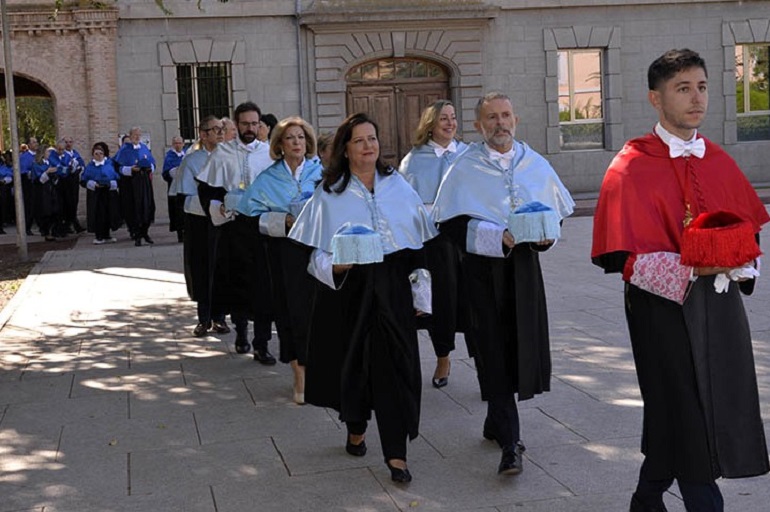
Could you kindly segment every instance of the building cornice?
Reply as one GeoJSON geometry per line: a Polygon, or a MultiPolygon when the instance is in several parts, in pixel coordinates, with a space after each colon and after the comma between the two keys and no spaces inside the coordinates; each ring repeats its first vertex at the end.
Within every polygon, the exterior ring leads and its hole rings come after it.
{"type": "Polygon", "coordinates": [[[11,35],[18,33],[25,33],[30,36],[39,35],[45,32],[53,32],[58,35],[70,32],[103,32],[116,30],[118,21],[118,9],[76,9],[74,10],[62,11],[54,18],[50,10],[20,11],[8,13],[11,35]]]}
{"type": "Polygon", "coordinates": [[[387,6],[379,5],[364,1],[340,1],[328,0],[321,2],[314,2],[309,9],[300,14],[300,23],[317,33],[349,32],[353,25],[358,30],[374,29],[383,30],[394,28],[402,29],[449,28],[476,28],[487,24],[489,20],[498,17],[501,8],[494,6],[489,6],[478,0],[456,0],[451,2],[444,0],[420,0],[388,2],[387,6]]]}

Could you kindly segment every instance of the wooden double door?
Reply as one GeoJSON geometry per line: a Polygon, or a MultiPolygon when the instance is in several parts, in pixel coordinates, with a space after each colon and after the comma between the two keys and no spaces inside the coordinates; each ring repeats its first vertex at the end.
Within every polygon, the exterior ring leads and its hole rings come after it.
{"type": "Polygon", "coordinates": [[[364,112],[373,118],[378,125],[381,158],[388,164],[398,167],[401,160],[412,148],[413,137],[423,109],[438,100],[448,98],[449,92],[448,86],[445,82],[431,83],[408,83],[381,85],[351,85],[348,90],[347,114],[364,112]]]}

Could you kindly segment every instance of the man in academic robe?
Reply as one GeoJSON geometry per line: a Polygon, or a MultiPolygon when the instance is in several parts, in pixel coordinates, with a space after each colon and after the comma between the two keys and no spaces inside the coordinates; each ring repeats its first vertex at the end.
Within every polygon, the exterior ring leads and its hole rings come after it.
{"type": "Polygon", "coordinates": [[[217,251],[210,278],[213,285],[212,304],[218,304],[230,312],[236,331],[235,348],[237,353],[247,353],[253,348],[254,359],[262,364],[273,365],[277,361],[268,349],[268,342],[272,336],[272,321],[269,309],[269,283],[264,283],[263,290],[253,291],[253,272],[266,268],[266,254],[264,248],[252,239],[249,232],[241,232],[241,224],[232,222],[235,216],[235,208],[246,189],[260,173],[272,164],[268,144],[261,142],[256,138],[261,112],[258,106],[252,102],[246,102],[236,106],[234,118],[238,133],[237,139],[220,144],[211,155],[196,178],[199,183],[198,190],[201,206],[212,224],[212,237],[211,244],[217,251]],[[254,321],[254,336],[250,345],[247,335],[249,318],[254,321]]]}
{"type": "MultiPolygon", "coordinates": [[[[26,225],[26,236],[32,236],[31,226],[34,221],[34,173],[31,172],[39,145],[38,140],[34,137],[29,137],[26,145],[27,151],[21,151],[19,156],[21,180],[20,189],[23,195],[25,223],[26,225]]],[[[15,187],[17,193],[20,187],[15,187]]]]}
{"type": "Polygon", "coordinates": [[[66,171],[59,184],[61,192],[62,202],[62,214],[63,230],[67,233],[75,232],[80,233],[86,230],[80,224],[77,217],[77,210],[79,201],[80,189],[80,176],[86,165],[84,160],[74,147],[74,141],[72,137],[66,136],[61,139],[64,145],[64,150],[60,157],[60,162],[66,171]]]}
{"type": "Polygon", "coordinates": [[[200,121],[198,147],[187,152],[174,175],[169,191],[170,197],[176,201],[178,209],[183,212],[184,234],[183,243],[184,274],[189,297],[197,303],[197,313],[198,323],[192,332],[195,337],[203,337],[210,330],[220,334],[225,334],[231,332],[225,321],[225,314],[212,303],[212,284],[210,280],[211,269],[215,255],[214,247],[209,243],[210,231],[214,229],[202,208],[198,194],[198,183],[195,179],[211,154],[223,140],[223,130],[221,121],[214,116],[209,116],[200,121]]]}
{"type": "Polygon", "coordinates": [[[483,400],[488,402],[488,410],[483,431],[484,438],[497,441],[502,450],[498,474],[518,474],[523,470],[522,445],[516,399],[525,400],[550,389],[551,366],[545,293],[538,253],[550,248],[556,240],[546,239],[535,242],[518,242],[507,228],[509,214],[513,209],[536,200],[555,211],[560,219],[572,214],[574,202],[549,163],[525,144],[514,139],[517,121],[510,98],[501,92],[490,92],[480,99],[477,105],[475,126],[485,140],[473,144],[452,164],[440,186],[432,212],[441,232],[446,233],[462,253],[461,273],[468,295],[470,317],[466,332],[472,334],[465,340],[471,342],[483,400]]]}
{"type": "Polygon", "coordinates": [[[624,303],[639,384],[644,404],[642,451],[645,457],[630,507],[631,512],[664,511],[663,494],[676,478],[687,510],[701,512],[724,511],[724,502],[715,479],[745,477],[767,473],[770,469],[760,409],[749,327],[740,292],[751,294],[758,271],[756,259],[743,262],[736,268],[693,266],[682,263],[682,239],[692,217],[727,209],[746,221],[755,235],[770,218],[755,192],[730,156],[720,147],[697,133],[708,107],[708,83],[705,62],[695,51],[671,50],[653,62],[648,71],[649,100],[660,118],[652,133],[629,141],[611,163],[602,184],[594,224],[592,261],[606,271],[622,273],[625,282],[624,303]]]}
{"type": "Polygon", "coordinates": [[[177,233],[178,242],[182,242],[184,229],[183,218],[183,211],[178,208],[176,200],[171,196],[170,191],[172,181],[178,169],[185,154],[184,141],[179,135],[172,137],[172,146],[167,152],[165,156],[162,172],[162,178],[167,184],[169,192],[168,196],[169,231],[177,233]]]}
{"type": "Polygon", "coordinates": [[[122,146],[115,157],[115,162],[121,175],[128,179],[126,184],[121,183],[121,190],[129,188],[130,202],[123,205],[127,208],[123,215],[129,228],[133,232],[133,237],[136,246],[141,246],[143,240],[150,244],[154,243],[148,232],[150,225],[154,222],[155,206],[152,183],[152,174],[155,169],[155,160],[148,146],[141,141],[141,127],[135,126],[129,130],[129,141],[122,146]]]}

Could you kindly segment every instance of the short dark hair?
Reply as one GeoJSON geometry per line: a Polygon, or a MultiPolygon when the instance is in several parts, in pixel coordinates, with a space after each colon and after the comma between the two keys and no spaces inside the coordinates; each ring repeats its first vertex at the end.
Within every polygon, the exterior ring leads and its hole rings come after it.
{"type": "MultiPolygon", "coordinates": [[[[327,192],[341,193],[346,189],[351,177],[350,163],[346,153],[346,146],[352,137],[352,131],[356,126],[369,123],[375,128],[375,134],[379,137],[378,125],[366,113],[356,113],[347,117],[337,129],[332,145],[332,152],[328,169],[324,169],[322,176],[323,189],[327,192]],[[335,188],[331,187],[341,180],[335,188]]],[[[384,164],[379,156],[376,163],[376,170],[381,175],[389,175],[394,171],[384,164]]]]}
{"type": "Polygon", "coordinates": [[[258,115],[261,119],[262,114],[260,109],[254,102],[248,101],[238,105],[234,112],[234,120],[237,126],[241,114],[250,111],[256,111],[258,115]]]}
{"type": "Polygon", "coordinates": [[[109,157],[109,149],[108,145],[104,142],[99,142],[95,143],[92,148],[92,155],[95,149],[101,149],[105,157],[109,157]]]}
{"type": "Polygon", "coordinates": [[[696,67],[701,67],[708,78],[708,73],[704,59],[697,52],[684,48],[686,49],[671,49],[655,60],[648,68],[648,86],[649,90],[657,90],[664,83],[680,72],[696,67]]]}
{"type": "Polygon", "coordinates": [[[268,138],[270,138],[273,130],[278,123],[276,116],[271,113],[267,113],[263,115],[265,116],[260,116],[260,121],[264,123],[268,128],[268,138]]]}

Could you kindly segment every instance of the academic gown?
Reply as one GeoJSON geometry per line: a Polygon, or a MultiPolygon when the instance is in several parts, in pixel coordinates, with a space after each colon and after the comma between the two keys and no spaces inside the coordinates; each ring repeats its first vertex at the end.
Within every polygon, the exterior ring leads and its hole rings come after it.
{"type": "Polygon", "coordinates": [[[119,150],[114,159],[119,172],[121,167],[127,167],[138,166],[140,170],[128,176],[122,174],[120,186],[123,209],[123,215],[130,230],[135,231],[142,226],[146,227],[153,223],[156,209],[152,185],[152,170],[155,165],[154,157],[147,146],[141,143],[136,147],[128,141],[119,150]]]}
{"type": "Polygon", "coordinates": [[[115,231],[120,228],[123,222],[121,214],[119,190],[110,190],[110,181],[120,182],[120,176],[115,169],[113,161],[109,158],[105,158],[104,163],[98,166],[93,160],[86,166],[81,176],[81,185],[85,187],[88,181],[94,180],[97,184],[96,190],[87,190],[86,200],[87,214],[87,232],[102,233],[107,230],[115,231]]]}
{"type": "MultiPolygon", "coordinates": [[[[740,293],[751,293],[754,280],[741,283],[731,282],[726,293],[715,293],[713,276],[703,276],[693,282],[683,305],[646,291],[627,282],[625,288],[626,314],[640,388],[644,403],[642,446],[650,479],[675,478],[692,482],[711,482],[720,477],[733,478],[760,475],[770,470],[762,420],[760,415],[756,377],[749,326],[740,293]]],[[[707,151],[702,159],[694,157],[670,159],[667,145],[653,133],[628,142],[611,163],[603,182],[595,216],[592,255],[593,262],[609,272],[622,272],[628,256],[658,252],[679,253],[686,201],[690,204],[694,216],[707,211],[730,210],[751,222],[757,232],[769,219],[764,206],[733,160],[723,149],[703,137],[707,151]]]]}
{"type": "Polygon", "coordinates": [[[333,235],[341,227],[357,224],[380,233],[385,254],[383,262],[355,266],[344,275],[335,277],[335,290],[318,280],[313,298],[308,339],[305,397],[307,403],[337,409],[343,422],[360,422],[370,419],[372,409],[378,410],[379,429],[394,428],[414,439],[418,433],[421,387],[420,366],[415,317],[409,275],[416,269],[425,267],[423,244],[437,234],[418,196],[397,172],[386,176],[376,175],[373,195],[369,193],[358,179],[353,177],[343,193],[326,192],[320,185],[297,219],[289,234],[290,238],[330,255],[333,235]]]}
{"type": "MultiPolygon", "coordinates": [[[[269,286],[255,293],[252,286],[254,282],[262,283],[266,282],[254,277],[254,272],[264,272],[267,264],[266,251],[262,240],[253,236],[253,227],[243,216],[236,216],[234,220],[218,226],[210,226],[209,233],[210,256],[212,303],[220,305],[227,312],[253,320],[259,317],[263,320],[269,316],[269,286]]],[[[224,204],[226,195],[240,195],[266,167],[272,164],[268,145],[257,141],[247,146],[237,140],[220,144],[209,157],[196,178],[200,203],[206,215],[210,218],[210,202],[216,200],[224,204]]]]}
{"type": "Polygon", "coordinates": [[[171,170],[176,168],[178,172],[183,158],[185,154],[184,150],[178,153],[173,148],[168,150],[164,158],[164,162],[161,176],[168,186],[168,192],[167,196],[169,219],[169,231],[174,232],[183,229],[183,212],[180,208],[176,197],[171,195],[170,191],[173,178],[170,174],[171,170]]]}
{"type": "Polygon", "coordinates": [[[550,390],[551,364],[546,301],[539,252],[550,247],[527,243],[517,244],[504,258],[470,253],[467,246],[469,221],[476,218],[505,228],[509,211],[519,201],[539,200],[559,213],[562,218],[572,213],[574,202],[548,163],[524,143],[515,140],[515,155],[508,170],[492,160],[486,144],[474,143],[455,161],[441,184],[432,214],[440,225],[439,229],[451,239],[461,252],[461,278],[468,294],[470,306],[469,332],[483,400],[493,396],[517,394],[520,401],[550,390]]]}
{"type": "MultiPolygon", "coordinates": [[[[429,330],[436,356],[447,356],[455,347],[455,332],[465,332],[465,325],[468,321],[467,295],[460,277],[460,253],[446,234],[440,234],[426,244],[426,255],[432,279],[432,314],[418,318],[418,328],[429,330]]],[[[433,147],[427,144],[415,147],[404,157],[399,167],[399,171],[415,190],[428,207],[432,207],[441,181],[452,163],[468,146],[462,142],[456,142],[456,152],[447,151],[438,157],[433,147]]],[[[472,353],[473,344],[469,343],[468,346],[472,353]]]]}
{"type": "Polygon", "coordinates": [[[198,184],[194,179],[210,154],[206,149],[201,148],[187,153],[180,164],[179,168],[172,184],[173,196],[179,204],[184,216],[183,264],[186,286],[189,298],[197,302],[209,301],[211,289],[209,274],[214,269],[210,267],[211,256],[210,237],[209,231],[211,223],[200,205],[200,201],[198,197],[198,184]]]}
{"type": "Polygon", "coordinates": [[[318,162],[305,160],[298,180],[294,179],[284,161],[278,160],[259,175],[245,192],[238,206],[239,217],[244,216],[243,222],[251,226],[250,236],[261,239],[267,254],[267,266],[252,269],[255,275],[249,278],[254,285],[256,294],[264,294],[265,287],[270,289],[270,305],[274,316],[280,344],[280,361],[287,363],[296,359],[300,365],[306,365],[307,328],[314,284],[314,280],[308,273],[306,268],[310,252],[309,248],[286,238],[285,215],[290,213],[293,201],[299,203],[303,197],[310,197],[321,178],[321,166],[318,162]]]}
{"type": "Polygon", "coordinates": [[[34,177],[35,191],[35,214],[42,233],[47,236],[55,227],[55,223],[61,215],[61,208],[62,204],[61,197],[58,186],[58,182],[62,174],[58,171],[54,173],[48,174],[48,180],[43,183],[40,179],[51,165],[48,159],[43,159],[42,161],[33,163],[31,173],[34,177]]]}
{"type": "Polygon", "coordinates": [[[75,149],[69,152],[65,150],[60,157],[61,164],[66,170],[65,175],[61,178],[60,183],[62,198],[62,210],[63,220],[68,223],[77,221],[77,209],[79,201],[80,187],[80,175],[85,167],[85,163],[83,159],[75,149]]]}

